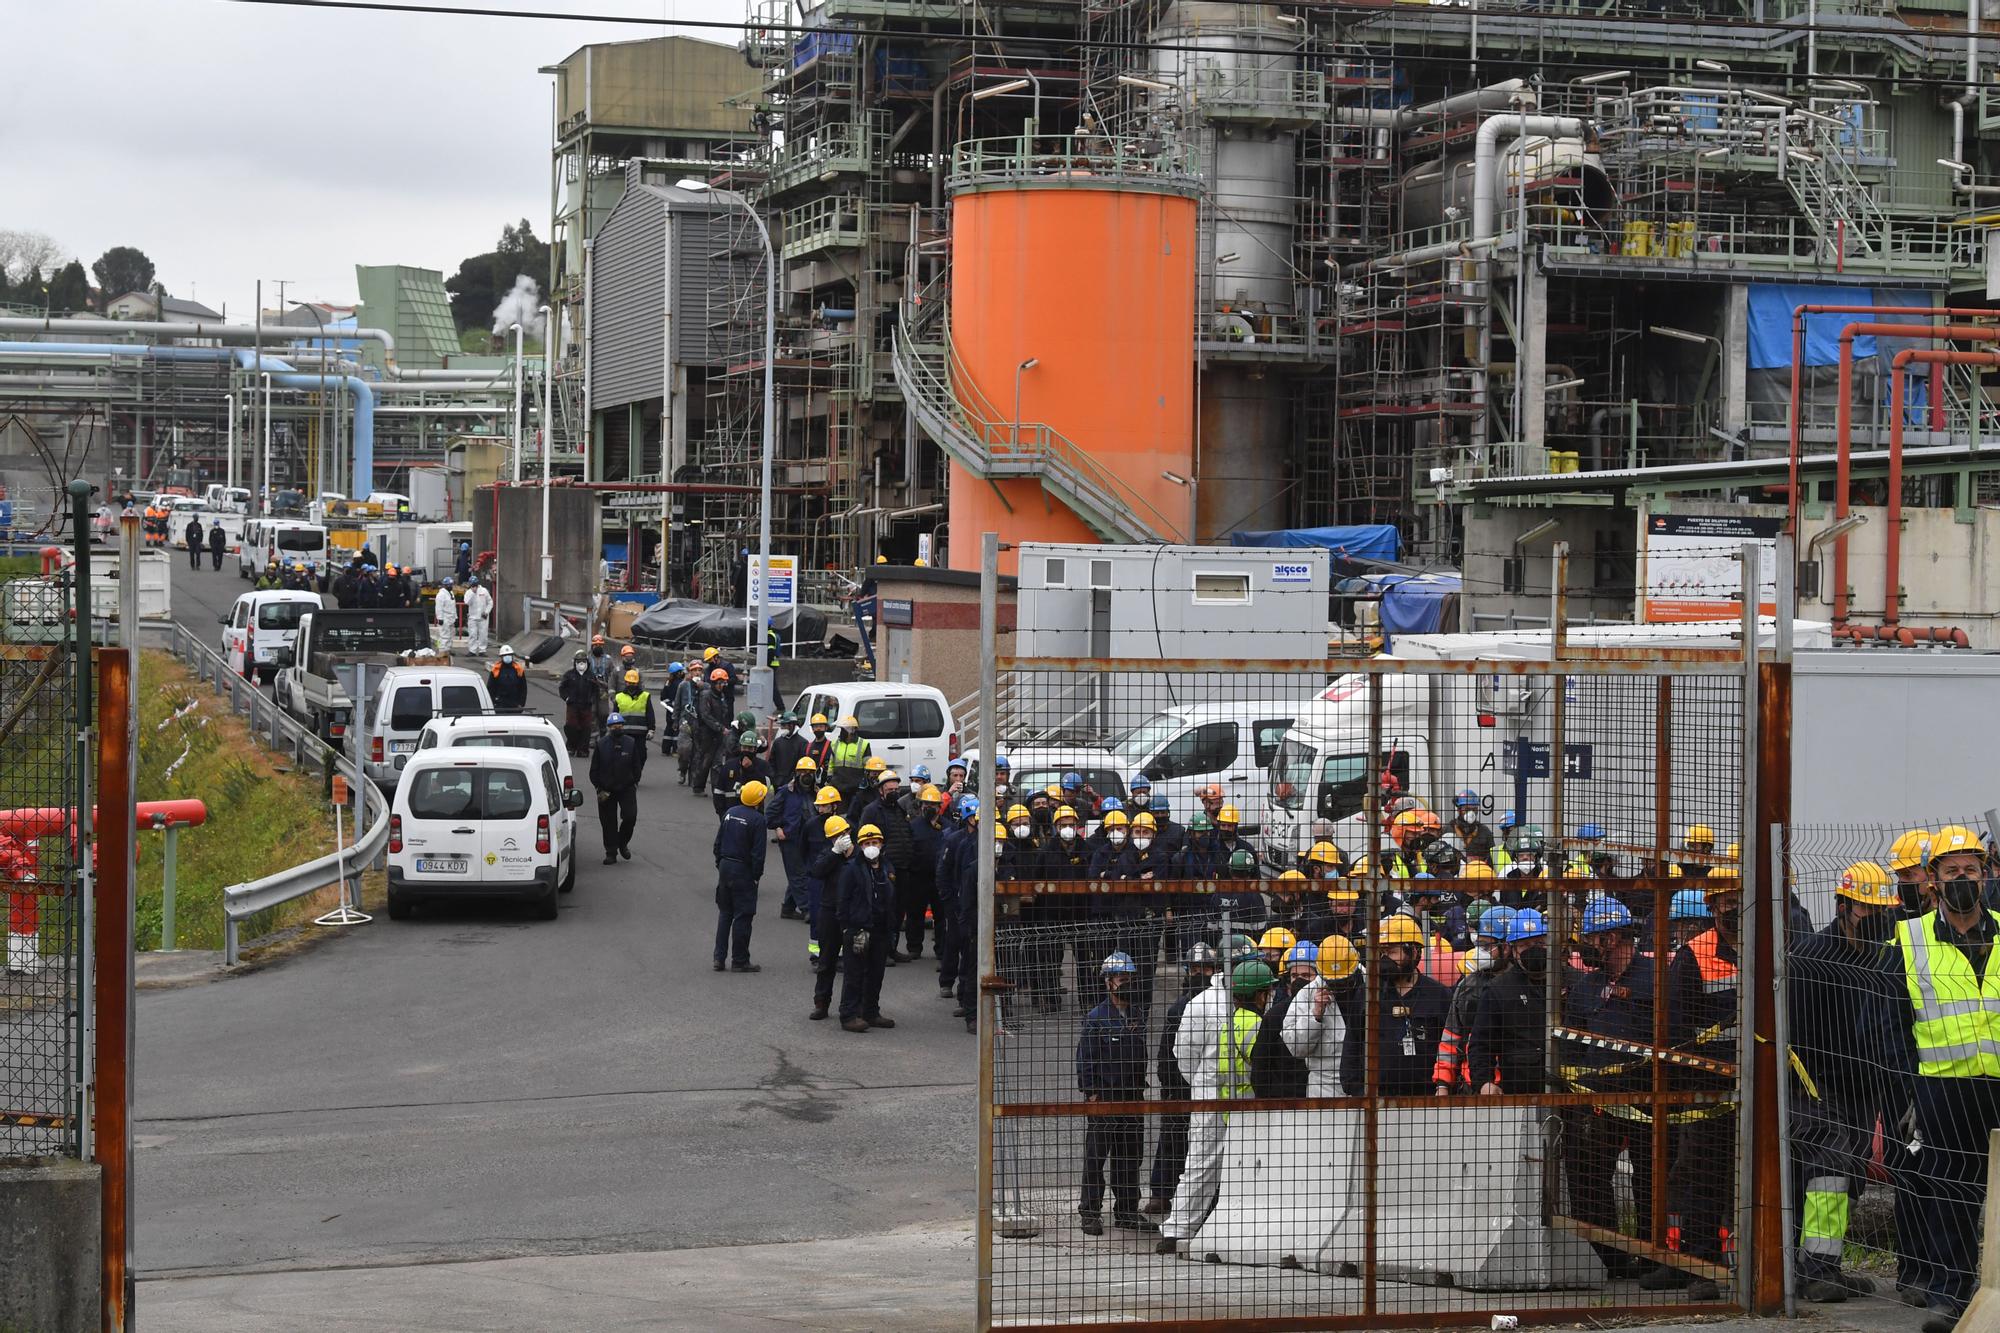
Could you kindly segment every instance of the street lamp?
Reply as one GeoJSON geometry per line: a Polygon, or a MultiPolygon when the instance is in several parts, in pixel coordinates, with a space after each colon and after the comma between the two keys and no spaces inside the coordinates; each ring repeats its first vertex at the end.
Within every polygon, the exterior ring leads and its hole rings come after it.
{"type": "Polygon", "coordinates": [[[1021,380],[1023,373],[1036,367],[1039,363],[1038,357],[1029,357],[1018,363],[1014,383],[1013,444],[1016,451],[1020,450],[1021,436],[1021,380]]]}
{"type": "Polygon", "coordinates": [[[522,323],[515,322],[509,325],[515,341],[515,351],[513,361],[512,466],[511,482],[518,484],[521,479],[522,417],[523,390],[522,367],[524,330],[522,323]]]}
{"type": "MultiPolygon", "coordinates": [[[[771,554],[771,518],[775,415],[775,316],[777,281],[777,263],[768,227],[758,211],[739,192],[712,187],[708,182],[689,177],[676,182],[679,188],[695,192],[708,192],[743,208],[755,225],[764,251],[766,270],[766,293],[761,475],[760,480],[760,571],[754,587],[753,623],[750,627],[754,645],[747,700],[753,710],[769,711],[776,703],[773,676],[764,645],[767,639],[768,594],[771,554]]],[[[793,594],[796,608],[797,590],[793,594]]]]}
{"type": "Polygon", "coordinates": [[[550,544],[552,457],[551,407],[552,403],[552,364],[553,334],[551,305],[544,304],[538,307],[544,330],[543,399],[541,416],[542,454],[541,574],[540,595],[545,600],[549,597],[552,572],[550,544]]]}

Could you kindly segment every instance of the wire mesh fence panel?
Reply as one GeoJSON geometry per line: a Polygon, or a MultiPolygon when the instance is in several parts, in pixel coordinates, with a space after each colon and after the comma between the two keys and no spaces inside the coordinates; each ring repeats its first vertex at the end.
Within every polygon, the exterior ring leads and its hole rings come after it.
{"type": "Polygon", "coordinates": [[[1831,1300],[1890,1287],[1915,1304],[1956,1316],[1978,1286],[1981,1210],[1988,1178],[1989,1134],[2000,1125],[2000,1003],[1988,979],[2000,894],[1986,818],[1967,815],[1923,826],[1794,825],[1785,831],[1788,907],[1786,1136],[1795,1220],[1787,1236],[1799,1290],[1807,1300],[1831,1300]]]}
{"type": "Polygon", "coordinates": [[[1575,661],[1240,662],[1003,658],[995,685],[994,802],[975,830],[995,855],[991,1308],[995,1327],[1206,1321],[1264,1329],[1459,1323],[1733,1306],[1739,1210],[1737,954],[1745,692],[1733,653],[1683,651],[1671,663],[1586,654],[1575,661]]]}
{"type": "Polygon", "coordinates": [[[75,813],[79,807],[73,657],[66,644],[0,647],[0,891],[7,905],[6,956],[0,982],[0,1157],[74,1155],[79,1149],[81,918],[74,871],[75,813]]]}

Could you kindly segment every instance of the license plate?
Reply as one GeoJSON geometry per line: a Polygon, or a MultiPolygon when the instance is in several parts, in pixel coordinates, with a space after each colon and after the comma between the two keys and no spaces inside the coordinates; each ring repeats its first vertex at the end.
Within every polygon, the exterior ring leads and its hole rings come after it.
{"type": "Polygon", "coordinates": [[[391,752],[401,754],[413,753],[416,747],[416,741],[396,741],[391,743],[391,752]]]}
{"type": "Polygon", "coordinates": [[[416,862],[417,873],[430,873],[461,874],[466,873],[469,864],[466,858],[459,857],[446,857],[442,858],[419,858],[416,862]]]}

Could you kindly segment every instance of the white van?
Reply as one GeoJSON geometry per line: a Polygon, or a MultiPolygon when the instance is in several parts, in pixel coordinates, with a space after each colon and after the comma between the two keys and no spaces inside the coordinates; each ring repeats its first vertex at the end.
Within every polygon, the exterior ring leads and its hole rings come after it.
{"type": "Polygon", "coordinates": [[[463,747],[481,748],[510,747],[538,750],[550,758],[565,793],[576,789],[573,764],[562,729],[545,716],[522,713],[434,718],[423,727],[417,742],[416,753],[421,754],[433,749],[463,747]]]}
{"type": "Polygon", "coordinates": [[[437,717],[479,717],[493,712],[485,677],[479,672],[458,666],[391,666],[384,673],[369,705],[367,754],[362,758],[367,775],[385,789],[394,788],[416,749],[425,726],[437,717]]]}
{"type": "Polygon", "coordinates": [[[1293,719],[1311,698],[1273,699],[1185,705],[1164,709],[1118,738],[1112,746],[1128,771],[1144,771],[1154,784],[1154,796],[1168,801],[1177,818],[1200,808],[1194,792],[1210,783],[1221,788],[1225,802],[1237,808],[1243,832],[1253,832],[1263,824],[1265,776],[1293,719]]]}
{"type": "Polygon", "coordinates": [[[256,535],[253,543],[247,528],[242,549],[248,559],[239,558],[239,575],[250,578],[275,558],[284,567],[296,562],[323,563],[328,557],[328,530],[321,525],[285,519],[263,519],[254,525],[256,535]]]}
{"type": "Polygon", "coordinates": [[[323,601],[319,594],[296,590],[260,590],[239,595],[230,613],[220,618],[223,628],[222,649],[232,672],[245,676],[253,668],[260,683],[268,683],[277,671],[277,649],[294,647],[300,618],[308,612],[322,609],[323,601]]]}
{"type": "MultiPolygon", "coordinates": [[[[1006,774],[1011,791],[1006,805],[1025,798],[1028,793],[1059,784],[1065,773],[1074,772],[1101,798],[1113,796],[1122,802],[1129,797],[1122,762],[1115,753],[1098,747],[1058,745],[1042,747],[1010,746],[1003,751],[1009,766],[1006,774]]],[[[959,756],[967,762],[967,792],[978,794],[982,751],[974,746],[959,756]]],[[[1174,810],[1174,817],[1184,819],[1186,811],[1174,810]]],[[[943,770],[933,769],[934,777],[943,778],[943,770]]]]}
{"type": "Polygon", "coordinates": [[[830,723],[837,723],[841,716],[853,715],[872,752],[905,776],[918,764],[927,764],[934,776],[941,776],[949,759],[958,751],[958,736],[947,699],[939,690],[926,685],[865,682],[846,682],[818,685],[801,692],[793,706],[803,726],[814,713],[824,714],[830,723]]]}
{"type": "Polygon", "coordinates": [[[392,805],[388,843],[388,908],[391,919],[406,919],[415,903],[436,898],[509,897],[531,902],[541,920],[556,919],[558,895],[574,887],[577,863],[572,814],[582,801],[581,792],[563,793],[550,759],[538,749],[509,748],[466,749],[439,748],[412,758],[392,805]]]}

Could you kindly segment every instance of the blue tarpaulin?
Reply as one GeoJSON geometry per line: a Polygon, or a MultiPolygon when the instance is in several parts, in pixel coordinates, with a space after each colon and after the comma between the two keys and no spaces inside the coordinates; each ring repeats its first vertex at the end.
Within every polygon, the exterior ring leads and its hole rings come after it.
{"type": "Polygon", "coordinates": [[[1392,525],[1355,525],[1296,529],[1232,532],[1231,541],[1235,546],[1286,548],[1325,548],[1335,553],[1336,557],[1380,561],[1398,560],[1399,540],[1397,529],[1392,525]]]}
{"type": "MultiPolygon", "coordinates": [[[[1748,302],[1749,370],[1790,369],[1792,362],[1792,322],[1794,309],[1802,305],[1870,305],[1924,307],[1932,304],[1929,295],[1922,292],[1809,285],[1750,284],[1748,302]]],[[[1871,316],[1827,313],[1805,316],[1805,366],[1835,365],[1838,360],[1838,342],[1841,331],[1852,323],[1868,320],[1871,316]]],[[[1854,339],[1854,356],[1861,360],[1877,355],[1876,339],[1870,334],[1854,339]]],[[[1915,322],[1917,317],[1882,316],[1880,322],[1915,322]]]]}
{"type": "Polygon", "coordinates": [[[1456,574],[1390,575],[1378,580],[1382,591],[1379,605],[1380,621],[1384,634],[1385,647],[1393,644],[1395,635],[1433,633],[1438,631],[1445,612],[1462,590],[1462,578],[1456,574]]]}

